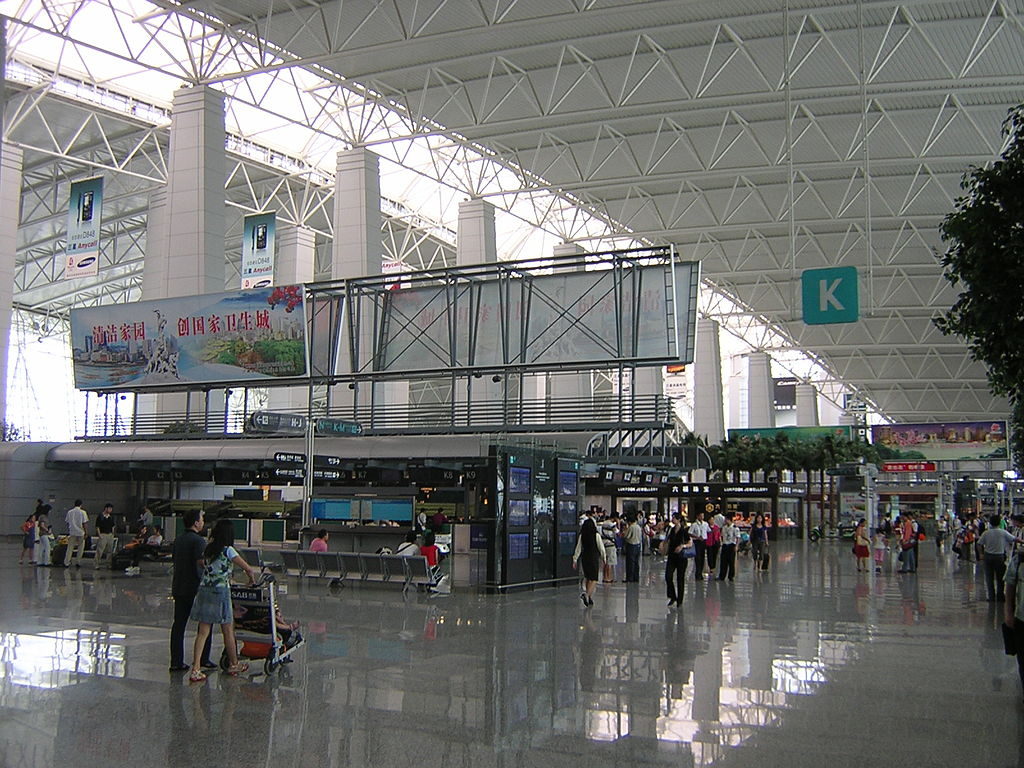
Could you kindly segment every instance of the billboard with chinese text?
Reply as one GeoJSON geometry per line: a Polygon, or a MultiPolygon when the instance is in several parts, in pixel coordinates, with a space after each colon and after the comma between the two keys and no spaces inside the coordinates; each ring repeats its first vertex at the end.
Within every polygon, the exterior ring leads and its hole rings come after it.
{"type": "Polygon", "coordinates": [[[1008,456],[1006,421],[1001,420],[991,420],[982,422],[958,422],[875,425],[871,427],[872,442],[879,450],[883,459],[900,460],[1006,460],[1008,456]]]}
{"type": "Polygon", "coordinates": [[[298,285],[76,309],[71,312],[72,350],[76,388],[83,389],[142,389],[168,385],[274,379],[304,376],[307,371],[306,324],[303,287],[298,285]]]}
{"type": "Polygon", "coordinates": [[[276,241],[276,212],[247,215],[243,220],[242,255],[240,273],[242,289],[259,288],[272,285],[274,281],[275,247],[276,241]]]}

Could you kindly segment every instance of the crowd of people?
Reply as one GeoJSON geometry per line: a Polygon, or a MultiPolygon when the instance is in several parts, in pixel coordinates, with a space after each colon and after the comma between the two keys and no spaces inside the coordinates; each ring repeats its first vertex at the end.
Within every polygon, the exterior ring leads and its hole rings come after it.
{"type": "Polygon", "coordinates": [[[706,577],[731,582],[736,578],[737,555],[750,550],[753,571],[765,571],[770,563],[768,527],[764,516],[759,514],[743,522],[743,526],[732,511],[718,512],[706,519],[702,511],[688,524],[678,512],[663,520],[656,515],[642,516],[633,510],[623,515],[592,508],[583,516],[572,561],[574,569],[579,570],[581,578],[580,598],[585,608],[594,605],[593,597],[597,584],[615,582],[620,553],[624,562],[622,583],[640,582],[640,564],[644,551],[656,559],[664,559],[664,576],[669,607],[680,606],[684,591],[684,583],[690,560],[694,561],[694,578],[699,581],[706,577]]]}

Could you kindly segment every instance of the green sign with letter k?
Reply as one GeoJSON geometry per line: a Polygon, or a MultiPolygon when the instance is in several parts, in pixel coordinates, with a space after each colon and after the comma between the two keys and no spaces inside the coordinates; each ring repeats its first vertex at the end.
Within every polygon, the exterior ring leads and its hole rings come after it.
{"type": "Polygon", "coordinates": [[[850,323],[855,322],[859,319],[858,280],[857,269],[853,266],[807,270],[802,273],[802,314],[804,322],[812,325],[850,323]]]}

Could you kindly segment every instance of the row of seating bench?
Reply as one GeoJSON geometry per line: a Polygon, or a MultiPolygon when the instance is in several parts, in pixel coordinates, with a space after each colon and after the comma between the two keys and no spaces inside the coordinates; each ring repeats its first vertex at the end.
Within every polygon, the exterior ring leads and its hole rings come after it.
{"type": "MultiPolygon", "coordinates": [[[[286,574],[301,577],[326,578],[339,583],[349,581],[390,583],[401,583],[404,593],[410,586],[423,587],[437,586],[438,578],[423,556],[407,557],[398,555],[349,552],[337,552],[317,553],[309,551],[281,550],[274,553],[280,557],[286,574]]],[[[239,549],[239,553],[249,562],[263,564],[262,554],[259,550],[239,549]]]]}

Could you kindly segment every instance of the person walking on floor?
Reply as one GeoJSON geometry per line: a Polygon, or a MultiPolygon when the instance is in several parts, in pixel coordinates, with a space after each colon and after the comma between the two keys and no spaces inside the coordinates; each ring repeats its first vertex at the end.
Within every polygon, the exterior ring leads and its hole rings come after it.
{"type": "Polygon", "coordinates": [[[754,518],[750,531],[750,537],[752,557],[755,567],[763,569],[766,565],[765,558],[768,552],[768,528],[765,524],[765,520],[764,515],[759,513],[754,518]]]}
{"type": "Polygon", "coordinates": [[[35,561],[38,566],[50,566],[51,554],[52,533],[48,516],[51,509],[50,505],[45,504],[39,507],[36,518],[35,561]]]}
{"type": "Polygon", "coordinates": [[[673,513],[671,526],[668,532],[665,575],[668,603],[668,607],[681,606],[684,593],[685,573],[688,562],[683,551],[691,540],[687,528],[684,524],[681,513],[673,513]]]}
{"type": "Polygon", "coordinates": [[[695,580],[703,580],[704,576],[705,562],[705,551],[706,541],[710,532],[710,527],[704,519],[704,512],[698,512],[695,520],[689,527],[689,534],[693,542],[695,549],[695,580]]]}
{"type": "Polygon", "coordinates": [[[20,529],[23,537],[22,544],[23,548],[19,560],[19,565],[24,563],[26,555],[29,557],[29,564],[35,564],[34,554],[36,534],[36,529],[37,513],[32,512],[21,525],[20,529]]]}
{"type": "Polygon", "coordinates": [[[869,561],[871,554],[870,546],[871,542],[867,530],[866,520],[862,518],[858,523],[855,530],[854,535],[853,553],[855,557],[858,572],[865,572],[869,570],[869,561]]]}
{"type": "Polygon", "coordinates": [[[1007,553],[1012,552],[1015,540],[1013,535],[999,526],[1000,520],[998,515],[992,515],[989,520],[990,527],[980,536],[979,541],[983,558],[988,602],[1004,601],[1004,581],[1007,553]]]}
{"type": "Polygon", "coordinates": [[[637,513],[631,512],[627,517],[627,525],[623,536],[624,544],[624,553],[626,566],[625,583],[638,583],[640,579],[640,562],[642,549],[643,533],[638,522],[637,513]]]}
{"type": "Polygon", "coordinates": [[[88,522],[88,514],[82,507],[81,499],[76,499],[72,508],[67,511],[66,520],[68,527],[68,539],[64,562],[64,567],[70,567],[77,551],[77,558],[76,567],[80,567],[80,563],[85,551],[86,541],[86,526],[88,522]]]}
{"type": "Polygon", "coordinates": [[[112,515],[114,505],[106,503],[100,515],[96,520],[95,525],[98,537],[93,566],[97,569],[104,558],[112,559],[115,547],[115,521],[112,515]]]}
{"type": "Polygon", "coordinates": [[[902,519],[899,529],[900,531],[900,541],[901,551],[900,555],[901,567],[897,573],[915,573],[917,568],[915,543],[915,532],[911,517],[908,512],[902,519]]]}
{"type": "Polygon", "coordinates": [[[735,566],[737,546],[739,541],[739,530],[733,521],[733,512],[728,512],[725,516],[725,524],[721,530],[721,541],[720,564],[718,580],[735,580],[735,566]]]}
{"type": "Polygon", "coordinates": [[[1013,631],[1014,643],[1017,649],[1016,658],[1018,673],[1023,689],[1024,687],[1024,629],[1024,589],[1020,588],[1022,559],[1020,552],[1014,554],[1011,558],[1005,574],[1004,624],[1013,631]]]}
{"type": "MultiPolygon", "coordinates": [[[[184,532],[174,540],[172,553],[173,561],[172,598],[174,602],[174,614],[170,637],[170,671],[186,671],[190,667],[184,663],[184,638],[200,580],[200,573],[206,541],[201,534],[205,524],[203,510],[191,509],[183,514],[184,532]]],[[[210,659],[211,637],[208,633],[200,654],[199,667],[203,669],[217,668],[210,659]]]]}
{"type": "Polygon", "coordinates": [[[228,661],[227,674],[235,676],[248,671],[248,664],[239,663],[234,631],[234,619],[230,588],[230,582],[233,566],[237,566],[245,571],[251,585],[257,582],[257,573],[233,548],[234,532],[232,521],[228,519],[220,519],[215,525],[208,544],[203,553],[203,569],[191,614],[191,618],[199,623],[193,651],[193,660],[189,675],[189,683],[205,681],[206,676],[201,667],[201,656],[215,623],[220,625],[228,661]]]}
{"type": "Polygon", "coordinates": [[[572,560],[572,566],[575,571],[578,564],[581,571],[584,583],[580,597],[585,607],[593,606],[593,594],[600,579],[601,569],[604,563],[605,549],[596,525],[592,517],[586,513],[578,535],[576,545],[572,560]]]}

